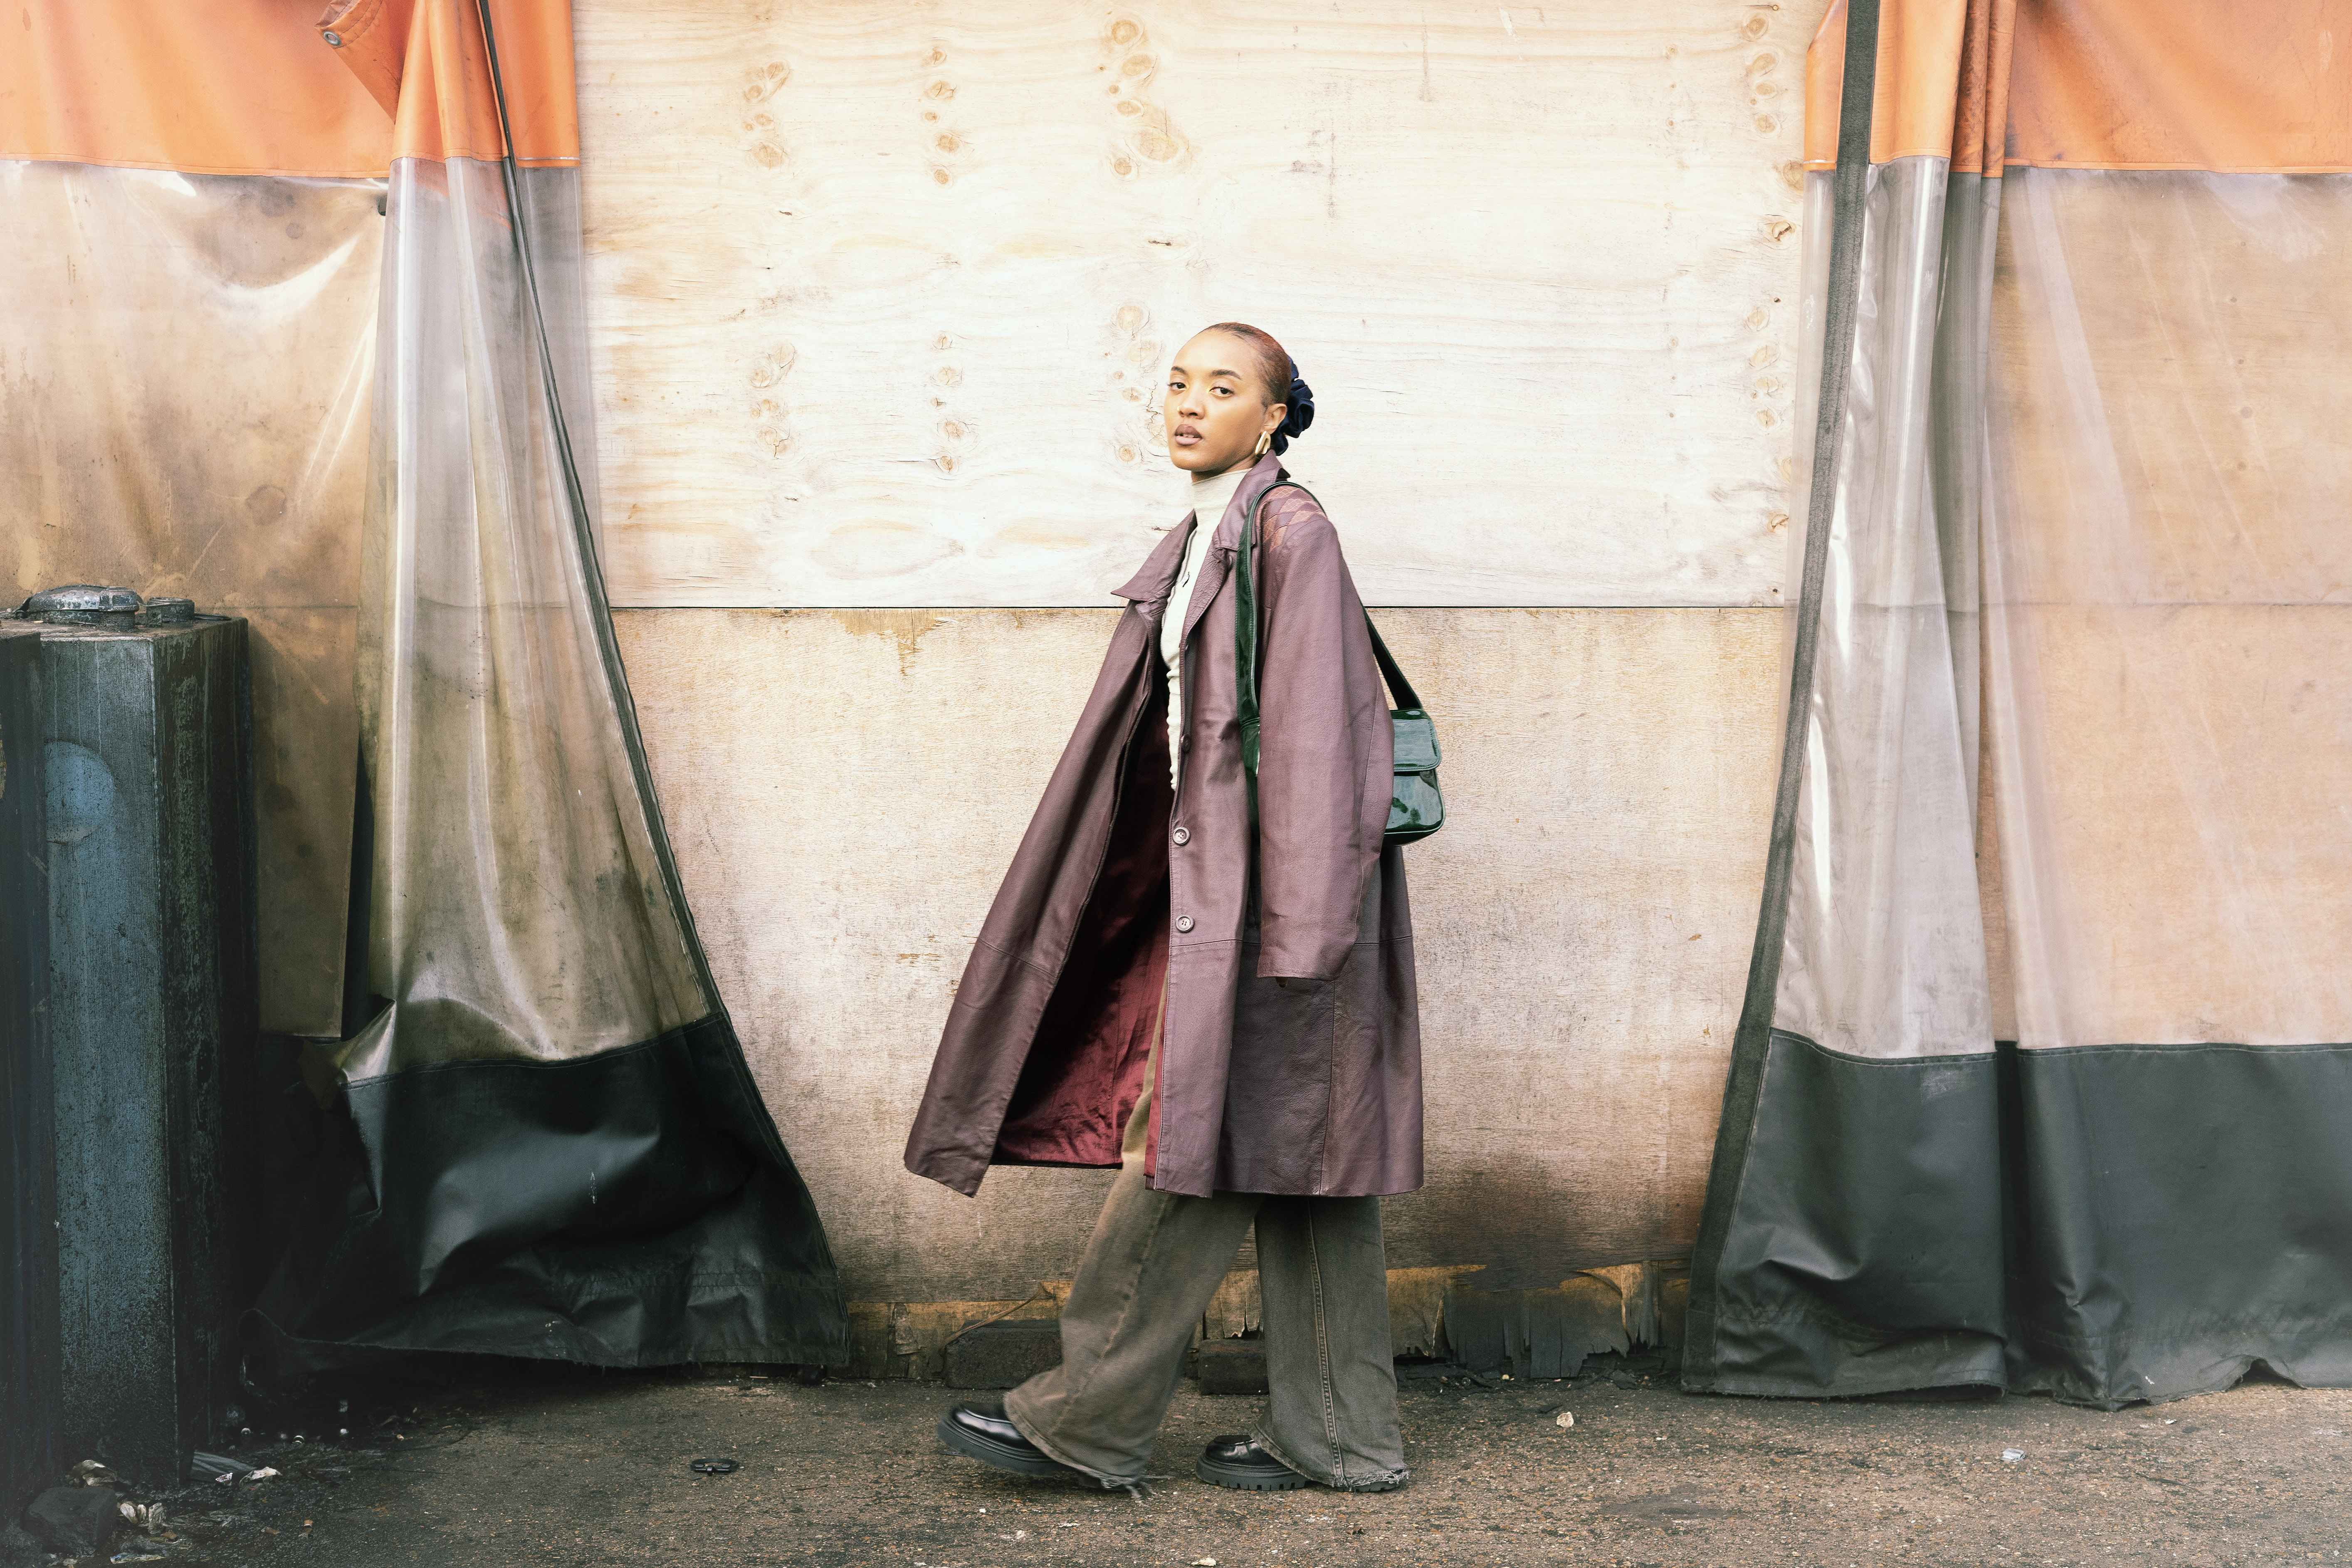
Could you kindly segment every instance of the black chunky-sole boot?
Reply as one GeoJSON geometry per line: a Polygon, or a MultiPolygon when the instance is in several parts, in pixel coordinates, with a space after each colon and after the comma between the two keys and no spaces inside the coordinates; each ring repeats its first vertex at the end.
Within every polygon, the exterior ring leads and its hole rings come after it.
{"type": "Polygon", "coordinates": [[[1234,1435],[1217,1437],[1208,1445],[1195,1467],[1196,1476],[1202,1480],[1230,1489],[1255,1490],[1289,1490],[1308,1486],[1308,1479],[1289,1468],[1250,1436],[1234,1435]]]}
{"type": "Polygon", "coordinates": [[[1031,1477],[1079,1476],[1085,1474],[1050,1458],[1028,1440],[1006,1416],[1001,1400],[984,1403],[968,1402],[958,1405],[940,1420],[937,1432],[941,1441],[950,1448],[1003,1470],[1031,1477]]]}

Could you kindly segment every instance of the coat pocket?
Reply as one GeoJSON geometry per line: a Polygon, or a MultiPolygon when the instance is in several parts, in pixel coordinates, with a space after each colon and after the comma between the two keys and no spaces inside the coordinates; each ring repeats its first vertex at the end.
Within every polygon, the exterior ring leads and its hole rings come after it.
{"type": "Polygon", "coordinates": [[[1228,1147],[1260,1184],[1255,1190],[1313,1191],[1319,1178],[1333,1082],[1335,1034],[1342,981],[1260,980],[1246,971],[1238,986],[1226,1097],[1225,1129],[1228,1147]]]}

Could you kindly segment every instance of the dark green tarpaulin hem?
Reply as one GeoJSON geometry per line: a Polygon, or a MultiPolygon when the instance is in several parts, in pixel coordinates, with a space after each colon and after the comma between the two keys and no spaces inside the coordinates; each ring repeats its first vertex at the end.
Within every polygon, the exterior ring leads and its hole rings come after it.
{"type": "Polygon", "coordinates": [[[2108,1406],[2213,1392],[2229,1387],[2258,1361],[2302,1386],[2352,1386],[2352,1043],[2258,1047],[2211,1043],[2002,1050],[2002,1167],[2010,1174],[2007,1223],[2012,1390],[2047,1391],[2065,1402],[2108,1406]]]}
{"type": "Polygon", "coordinates": [[[1726,1207],[1711,1299],[1692,1300],[1683,1380],[1694,1391],[1816,1398],[1978,1383],[2106,1409],[2223,1390],[2259,1363],[2303,1386],[2352,1386],[2352,1044],[2104,1046],[1918,1058],[1856,1058],[1778,1029],[1752,1070],[1735,1200],[1726,1207]]]}
{"type": "Polygon", "coordinates": [[[1816,1397],[2006,1381],[1997,1072],[1995,1055],[1887,1059],[1847,1056],[1775,1029],[1746,1076],[1753,1085],[1737,1161],[1737,1199],[1724,1208],[1712,1258],[1715,1289],[1703,1300],[1695,1288],[1686,1333],[1685,1386],[1702,1391],[1816,1397]]]}
{"type": "Polygon", "coordinates": [[[329,1118],[288,1253],[247,1321],[245,1339],[264,1383],[399,1352],[470,1352],[635,1368],[713,1361],[845,1365],[848,1321],[833,1261],[810,1194],[766,1121],[764,1107],[744,1103],[740,1050],[722,1015],[643,1043],[567,1062],[485,1061],[437,1064],[347,1085],[329,1118]]]}

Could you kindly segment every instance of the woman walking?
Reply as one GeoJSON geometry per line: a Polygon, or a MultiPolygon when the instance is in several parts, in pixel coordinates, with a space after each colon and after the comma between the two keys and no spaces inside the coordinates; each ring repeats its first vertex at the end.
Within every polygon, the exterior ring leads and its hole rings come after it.
{"type": "Polygon", "coordinates": [[[1195,1467],[1202,1479],[1249,1489],[1391,1490],[1406,1480],[1395,1404],[1379,1199],[1422,1184],[1422,1112],[1417,1006],[1402,856],[1382,845],[1391,795],[1392,728],[1367,622],[1329,520],[1277,460],[1314,416],[1311,395],[1282,346],[1257,328],[1225,322],[1192,337],[1171,366],[1163,411],[1171,460],[1189,476],[1191,512],[1117,594],[1129,601],[1088,703],[993,904],[960,985],[907,1151],[907,1167],[970,1195],[992,1163],[1118,1168],[1061,1319],[1064,1362],[993,1402],[960,1405],[940,1422],[941,1439],[959,1451],[1023,1475],[1085,1474],[1108,1488],[1137,1488],[1202,1315],[1255,1223],[1271,1401],[1252,1432],[1213,1441],[1195,1467]],[[1260,754],[1245,766],[1237,605],[1253,589],[1260,754]]]}

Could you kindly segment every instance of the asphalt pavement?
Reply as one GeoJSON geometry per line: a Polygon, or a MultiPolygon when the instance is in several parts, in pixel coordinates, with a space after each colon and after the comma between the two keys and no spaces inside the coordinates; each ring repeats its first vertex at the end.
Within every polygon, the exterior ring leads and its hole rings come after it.
{"type": "Polygon", "coordinates": [[[775,1368],[632,1374],[462,1362],[436,1383],[354,1386],[347,1411],[320,1403],[297,1426],[352,1427],[278,1442],[268,1418],[236,1457],[281,1472],[263,1481],[194,1486],[163,1498],[173,1562],[277,1568],[591,1568],[664,1564],[845,1568],[1097,1568],[1583,1563],[1637,1568],[1674,1565],[2188,1564],[2200,1568],[2339,1561],[2351,1547],[2352,1391],[2307,1391],[2260,1380],[2212,1396],[2105,1414],[2031,1398],[1917,1403],[1818,1403],[1697,1397],[1597,1364],[1577,1380],[1529,1383],[1416,1377],[1401,1395],[1412,1483],[1391,1495],[1230,1492],[1194,1480],[1190,1463],[1208,1438],[1245,1426],[1255,1400],[1180,1394],[1153,1458],[1164,1479],[1147,1500],[1003,1475],[940,1447],[932,1427],[955,1391],[907,1383],[800,1384],[775,1368]],[[733,1459],[731,1474],[698,1474],[694,1460],[733,1459]]]}

